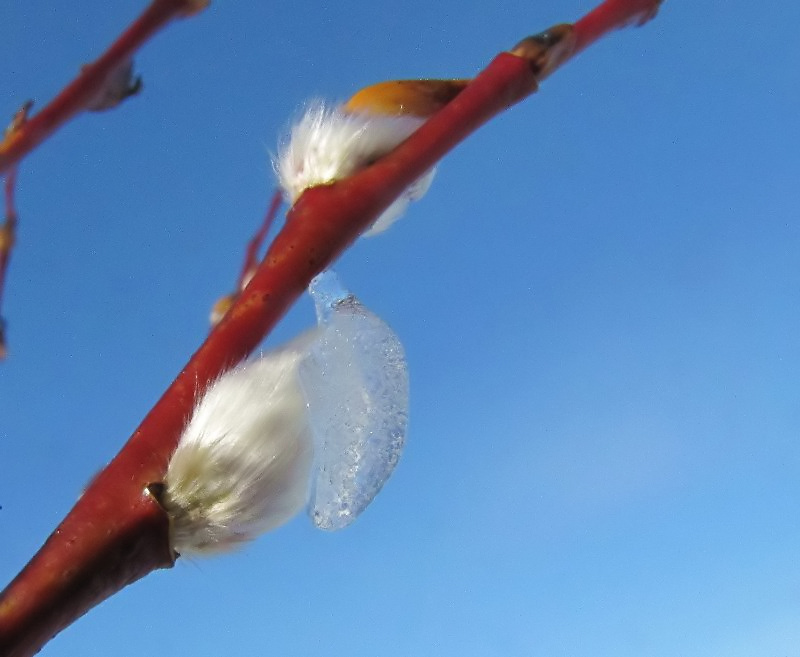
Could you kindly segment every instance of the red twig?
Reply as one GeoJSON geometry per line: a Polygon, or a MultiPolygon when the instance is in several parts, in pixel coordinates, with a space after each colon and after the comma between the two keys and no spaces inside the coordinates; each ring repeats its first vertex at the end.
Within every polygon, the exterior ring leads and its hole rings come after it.
{"type": "MultiPolygon", "coordinates": [[[[149,38],[175,18],[195,13],[205,8],[210,0],[152,0],[151,4],[123,33],[98,60],[81,68],[80,74],[57,95],[52,101],[33,117],[28,117],[32,102],[28,100],[16,114],[0,143],[0,174],[6,174],[6,208],[13,208],[11,201],[16,165],[32,150],[74,116],[84,110],[99,111],[112,108],[140,89],[141,80],[132,76],[132,56],[149,38]]],[[[6,212],[5,224],[0,228],[0,301],[3,293],[5,276],[15,237],[16,213],[12,210],[6,212]]],[[[0,314],[0,359],[6,356],[5,323],[0,314]]]]}
{"type": "Polygon", "coordinates": [[[143,12],[96,61],[83,67],[79,75],[69,84],[46,106],[22,126],[19,130],[11,131],[0,144],[0,173],[7,171],[72,117],[91,106],[104,92],[108,83],[120,69],[127,66],[133,54],[148,40],[173,19],[200,11],[208,4],[208,0],[153,0],[143,12]]]}
{"type": "Polygon", "coordinates": [[[552,41],[552,33],[544,33],[514,50],[526,56],[503,53],[402,145],[367,169],[339,183],[307,190],[288,213],[286,222],[241,297],[211,333],[110,465],[100,474],[35,557],[0,597],[0,653],[7,657],[26,657],[33,654],[54,634],[93,605],[153,569],[172,566],[174,557],[169,547],[168,517],[145,490],[150,483],[160,482],[189,412],[208,383],[233,364],[248,355],[303,291],[313,277],[337,258],[401,191],[486,120],[536,90],[538,79],[609,30],[654,12],[659,0],[608,0],[566,34],[570,39],[567,51],[552,41]],[[547,44],[544,53],[536,44],[547,44]]]}
{"type": "Polygon", "coordinates": [[[237,284],[237,290],[243,289],[251,276],[257,268],[259,260],[258,255],[266,237],[270,229],[273,224],[282,201],[282,195],[280,191],[276,191],[273,196],[261,226],[248,243],[243,264],[237,284]]]}
{"type": "Polygon", "coordinates": [[[642,25],[651,19],[655,17],[662,0],[607,0],[573,24],[576,39],[574,54],[578,53],[609,32],[630,25],[642,25]]]}
{"type": "Polygon", "coordinates": [[[0,360],[7,356],[6,332],[6,323],[2,315],[2,302],[7,272],[16,237],[17,215],[15,207],[14,196],[16,181],[16,169],[12,169],[5,175],[4,194],[5,216],[4,222],[0,229],[0,360]]]}
{"type": "Polygon", "coordinates": [[[246,249],[241,270],[234,291],[220,298],[215,302],[210,315],[210,322],[212,327],[217,324],[233,305],[255,272],[259,262],[258,254],[275,219],[282,200],[282,195],[279,190],[274,193],[268,209],[260,226],[249,242],[246,249]]]}

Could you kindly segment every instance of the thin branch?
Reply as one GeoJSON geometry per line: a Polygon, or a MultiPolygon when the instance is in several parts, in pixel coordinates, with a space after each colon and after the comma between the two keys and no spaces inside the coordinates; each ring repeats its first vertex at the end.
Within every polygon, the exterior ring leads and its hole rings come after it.
{"type": "MultiPolygon", "coordinates": [[[[153,0],[147,9],[123,33],[99,59],[82,67],[79,76],[64,88],[52,101],[33,117],[29,117],[33,101],[27,101],[15,115],[0,142],[0,174],[6,176],[6,219],[0,230],[0,302],[2,298],[6,273],[16,234],[17,217],[11,197],[15,181],[16,167],[25,156],[70,119],[82,111],[103,111],[115,107],[128,97],[137,93],[141,87],[141,80],[133,75],[132,55],[150,38],[173,19],[199,12],[208,5],[209,0],[153,0]]],[[[6,322],[0,313],[0,361],[7,355],[5,335],[6,322]]]]}
{"type": "Polygon", "coordinates": [[[261,249],[265,239],[270,229],[273,224],[282,201],[282,195],[279,189],[274,193],[267,211],[261,226],[251,239],[247,247],[243,264],[237,284],[237,288],[243,289],[257,268],[259,261],[258,255],[261,249]]]}
{"type": "Polygon", "coordinates": [[[79,75],[58,94],[51,102],[24,124],[20,129],[9,132],[0,144],[0,173],[6,172],[75,115],[85,110],[102,106],[102,101],[98,106],[98,99],[105,96],[107,85],[119,79],[120,72],[129,67],[133,54],[156,33],[174,19],[199,12],[208,5],[208,0],[153,0],[143,12],[96,61],[83,67],[79,75]]]}
{"type": "Polygon", "coordinates": [[[663,0],[606,0],[580,19],[573,25],[576,39],[574,54],[578,53],[613,30],[632,25],[641,26],[650,20],[654,18],[663,0]]]}
{"type": "Polygon", "coordinates": [[[536,91],[539,80],[607,31],[654,13],[659,0],[608,0],[576,26],[560,26],[523,42],[522,52],[500,54],[460,93],[395,150],[356,175],[337,183],[307,190],[288,213],[286,223],[269,248],[265,258],[237,302],[215,328],[108,467],[91,484],[77,504],[28,565],[0,596],[0,654],[9,657],[27,657],[35,653],[48,639],[95,604],[153,569],[170,567],[175,560],[169,545],[169,519],[148,491],[149,484],[160,483],[192,405],[212,380],[251,352],[306,288],[312,277],[332,263],[408,185],[421,176],[449,150],[494,115],[536,91]]]}
{"type": "Polygon", "coordinates": [[[212,327],[216,325],[233,305],[254,274],[259,264],[259,254],[268,233],[276,217],[282,201],[282,194],[278,189],[273,195],[269,206],[261,225],[248,243],[239,277],[234,291],[222,297],[215,302],[210,315],[210,323],[212,327]]]}
{"type": "Polygon", "coordinates": [[[0,229],[0,360],[4,359],[7,355],[6,329],[7,324],[2,314],[2,302],[7,272],[16,238],[16,230],[18,217],[15,206],[14,196],[16,184],[16,168],[7,172],[5,177],[4,192],[5,220],[0,229]]]}

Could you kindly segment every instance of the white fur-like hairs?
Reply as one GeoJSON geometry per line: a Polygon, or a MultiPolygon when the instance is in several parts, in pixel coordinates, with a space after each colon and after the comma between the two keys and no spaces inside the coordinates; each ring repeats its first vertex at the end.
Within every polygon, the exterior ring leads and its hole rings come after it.
{"type": "Polygon", "coordinates": [[[309,290],[317,308],[318,326],[283,347],[232,368],[208,387],[196,406],[169,463],[163,486],[150,488],[170,516],[172,549],[182,555],[209,555],[231,550],[292,518],[306,506],[315,526],[327,530],[343,529],[366,509],[393,472],[404,447],[408,413],[408,371],[401,342],[388,325],[367,309],[328,270],[315,278],[309,290]]]}
{"type": "MultiPolygon", "coordinates": [[[[281,186],[290,202],[294,203],[305,189],[318,185],[329,184],[353,174],[389,152],[412,134],[426,119],[412,116],[392,116],[349,112],[340,107],[327,107],[322,101],[313,101],[309,106],[302,118],[292,126],[288,141],[281,146],[274,165],[281,186]]],[[[403,192],[369,230],[372,234],[384,231],[405,211],[409,201],[416,200],[425,194],[435,173],[432,169],[403,192]]]]}
{"type": "Polygon", "coordinates": [[[307,338],[299,338],[283,348],[232,369],[211,385],[197,405],[168,466],[162,503],[171,517],[173,550],[182,555],[201,555],[227,551],[287,521],[306,505],[313,455],[313,442],[305,408],[306,404],[298,378],[298,367],[306,348],[307,338]]]}

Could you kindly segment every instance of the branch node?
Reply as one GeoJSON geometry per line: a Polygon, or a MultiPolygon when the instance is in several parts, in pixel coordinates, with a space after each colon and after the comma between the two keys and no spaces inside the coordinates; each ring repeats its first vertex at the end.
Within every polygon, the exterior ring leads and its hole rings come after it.
{"type": "Polygon", "coordinates": [[[12,249],[15,243],[15,234],[14,225],[16,217],[12,215],[9,215],[4,223],[0,228],[0,256],[7,255],[12,249]]]}
{"type": "Polygon", "coordinates": [[[564,23],[556,25],[544,31],[526,38],[519,42],[510,52],[529,61],[531,69],[538,80],[542,80],[573,55],[575,47],[575,38],[573,25],[564,23]]]}
{"type": "Polygon", "coordinates": [[[21,129],[28,119],[31,110],[34,104],[34,100],[26,100],[23,104],[14,114],[10,123],[4,131],[4,137],[9,137],[14,133],[21,129]]]}
{"type": "MultiPolygon", "coordinates": [[[[141,76],[134,76],[134,63],[131,58],[122,62],[117,68],[112,71],[91,101],[86,104],[86,110],[94,112],[100,112],[115,108],[126,99],[139,93],[143,86],[141,76]]],[[[82,72],[91,66],[90,64],[82,67],[82,72]]]]}

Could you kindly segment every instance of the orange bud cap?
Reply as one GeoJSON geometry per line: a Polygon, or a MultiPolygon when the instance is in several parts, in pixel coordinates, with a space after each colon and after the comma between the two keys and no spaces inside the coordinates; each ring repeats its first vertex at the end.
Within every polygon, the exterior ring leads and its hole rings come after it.
{"type": "Polygon", "coordinates": [[[350,98],[344,107],[349,112],[360,112],[393,116],[406,115],[421,117],[428,117],[448,103],[463,90],[471,80],[465,79],[439,80],[424,79],[422,80],[401,80],[382,82],[363,88],[350,98]]]}

